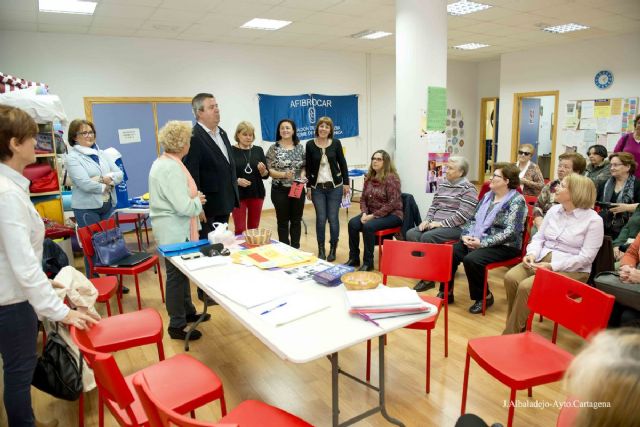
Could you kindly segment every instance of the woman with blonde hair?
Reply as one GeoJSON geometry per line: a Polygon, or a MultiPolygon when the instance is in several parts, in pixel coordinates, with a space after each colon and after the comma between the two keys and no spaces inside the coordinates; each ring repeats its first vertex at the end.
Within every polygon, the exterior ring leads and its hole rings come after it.
{"type": "MultiPolygon", "coordinates": [[[[159,141],[165,152],[153,163],[149,174],[150,216],[153,222],[153,234],[158,245],[164,245],[198,240],[200,224],[198,220],[207,199],[197,188],[194,180],[182,161],[189,151],[192,129],[188,123],[177,121],[169,121],[159,132],[159,141]]],[[[200,317],[191,300],[189,279],[172,263],[165,260],[166,274],[166,306],[170,318],[168,332],[171,338],[183,340],[186,336],[187,323],[196,321],[200,317]]],[[[190,336],[191,340],[200,339],[201,333],[195,329],[190,336]]],[[[207,321],[211,317],[208,313],[202,321],[207,321]]]]}
{"type": "Polygon", "coordinates": [[[538,196],[540,193],[544,185],[544,179],[541,171],[538,165],[531,160],[535,150],[533,144],[522,144],[518,151],[518,158],[517,165],[520,171],[519,175],[521,187],[525,196],[538,196]]]}
{"type": "Polygon", "coordinates": [[[248,229],[254,229],[259,227],[262,208],[265,196],[265,188],[262,181],[269,178],[269,171],[266,165],[267,161],[263,149],[259,146],[253,145],[255,138],[255,128],[249,121],[242,121],[237,126],[234,137],[237,145],[232,146],[232,155],[235,161],[240,203],[239,207],[233,209],[232,213],[236,234],[241,234],[248,229]]]}
{"type": "Polygon", "coordinates": [[[544,217],[542,225],[527,247],[527,255],[523,258],[523,262],[510,269],[505,276],[504,283],[508,304],[505,334],[518,333],[524,329],[529,312],[527,303],[537,268],[545,268],[583,282],[588,280],[592,264],[602,244],[604,232],[602,219],[593,209],[596,198],[595,184],[587,177],[573,173],[563,179],[556,190],[555,197],[556,204],[552,206],[544,217]]]}
{"type": "Polygon", "coordinates": [[[349,258],[345,265],[356,267],[360,265],[360,231],[363,235],[364,245],[363,262],[360,271],[373,271],[373,255],[375,243],[375,232],[384,229],[401,226],[403,218],[403,207],[401,195],[401,182],[394,165],[388,153],[383,150],[378,150],[372,154],[370,168],[366,174],[360,201],[361,214],[354,217],[348,222],[349,244],[349,258]]]}
{"type": "Polygon", "coordinates": [[[572,427],[621,427],[640,426],[640,420],[637,414],[637,404],[640,400],[640,334],[637,328],[622,328],[600,332],[591,341],[573,360],[567,372],[566,381],[569,397],[565,403],[572,406],[570,411],[575,413],[572,427]]]}

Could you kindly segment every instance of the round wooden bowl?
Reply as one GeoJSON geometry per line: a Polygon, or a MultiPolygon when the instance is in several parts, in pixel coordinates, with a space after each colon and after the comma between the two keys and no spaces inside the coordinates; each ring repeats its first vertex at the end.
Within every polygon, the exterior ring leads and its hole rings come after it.
{"type": "Polygon", "coordinates": [[[359,271],[355,272],[350,272],[345,274],[341,276],[341,280],[345,287],[349,290],[359,290],[372,289],[377,287],[382,281],[382,275],[377,272],[372,272],[359,271]]]}
{"type": "Polygon", "coordinates": [[[257,229],[251,229],[247,230],[243,233],[246,243],[252,246],[258,246],[266,244],[270,242],[271,238],[271,229],[259,228],[257,229]]]}

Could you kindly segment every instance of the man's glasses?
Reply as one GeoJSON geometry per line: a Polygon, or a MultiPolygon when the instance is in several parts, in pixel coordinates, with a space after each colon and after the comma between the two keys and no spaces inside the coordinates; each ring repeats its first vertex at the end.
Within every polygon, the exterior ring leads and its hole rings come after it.
{"type": "Polygon", "coordinates": [[[518,154],[521,155],[528,156],[532,154],[531,152],[519,151],[518,150],[518,154]]]}
{"type": "Polygon", "coordinates": [[[86,137],[89,136],[95,136],[95,132],[91,131],[85,131],[83,132],[78,132],[77,135],[81,135],[86,137]]]}
{"type": "Polygon", "coordinates": [[[372,156],[371,161],[383,161],[383,158],[379,157],[373,157],[372,156]]]}

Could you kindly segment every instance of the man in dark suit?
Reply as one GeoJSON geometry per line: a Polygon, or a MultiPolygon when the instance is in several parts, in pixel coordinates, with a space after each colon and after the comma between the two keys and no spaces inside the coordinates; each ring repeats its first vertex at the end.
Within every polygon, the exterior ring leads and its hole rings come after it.
{"type": "MultiPolygon", "coordinates": [[[[216,222],[223,223],[228,223],[230,214],[234,208],[239,206],[239,198],[235,165],[231,151],[231,145],[226,133],[223,129],[218,126],[220,119],[220,111],[215,97],[208,93],[199,93],[192,100],[192,107],[197,123],[193,128],[189,151],[183,162],[192,176],[198,188],[206,197],[207,202],[204,206],[204,216],[200,233],[200,238],[206,239],[208,234],[212,229],[212,224],[216,222]]],[[[200,299],[204,299],[202,291],[198,288],[198,295],[200,299]]]]}

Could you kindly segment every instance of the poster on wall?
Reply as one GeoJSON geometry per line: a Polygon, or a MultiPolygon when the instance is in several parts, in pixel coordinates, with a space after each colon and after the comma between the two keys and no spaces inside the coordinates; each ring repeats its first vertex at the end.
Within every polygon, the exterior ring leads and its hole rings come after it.
{"type": "Polygon", "coordinates": [[[436,87],[430,86],[428,88],[427,103],[427,131],[444,131],[445,129],[446,114],[447,108],[447,90],[443,87],[436,87]]]}
{"type": "Polygon", "coordinates": [[[262,136],[263,141],[275,142],[276,138],[276,127],[279,121],[286,118],[292,119],[296,124],[298,137],[302,140],[313,138],[317,119],[324,116],[330,117],[334,124],[334,137],[339,139],[359,136],[358,113],[358,95],[331,96],[316,94],[309,94],[289,96],[282,96],[263,94],[259,94],[259,106],[262,136]]]}
{"type": "Polygon", "coordinates": [[[439,185],[444,182],[445,178],[447,164],[450,154],[448,153],[428,153],[427,174],[426,193],[435,193],[437,190],[439,185]]]}
{"type": "Polygon", "coordinates": [[[446,137],[446,146],[445,151],[454,155],[460,154],[465,143],[465,124],[463,114],[460,109],[452,108],[447,109],[446,129],[445,133],[446,137]]]}

